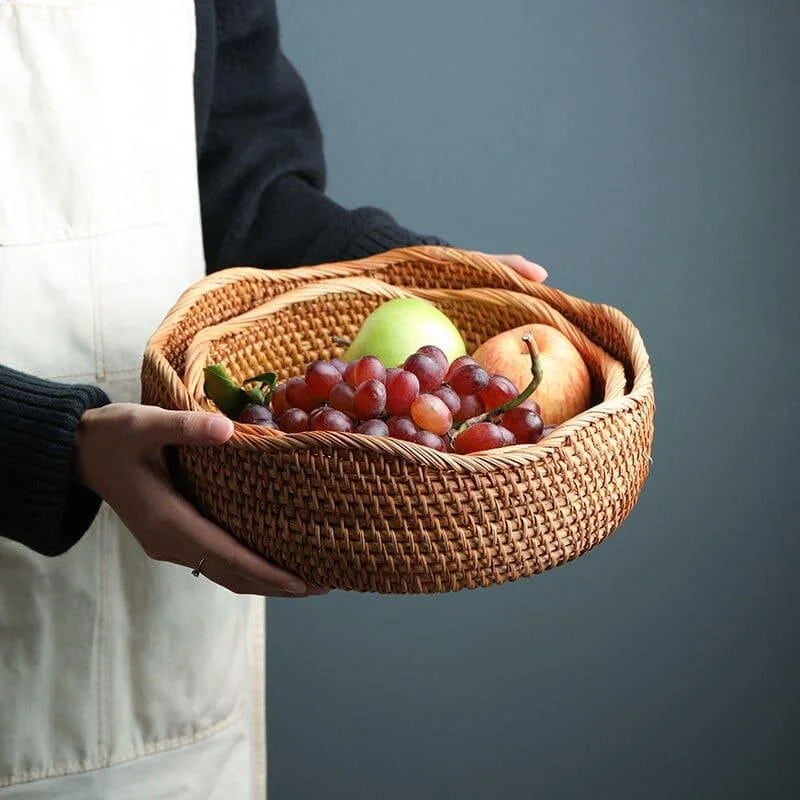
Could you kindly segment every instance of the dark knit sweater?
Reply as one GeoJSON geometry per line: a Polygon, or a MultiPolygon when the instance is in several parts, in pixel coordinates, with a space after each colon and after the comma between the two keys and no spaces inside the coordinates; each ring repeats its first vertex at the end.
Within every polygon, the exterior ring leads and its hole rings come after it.
{"type": "MultiPolygon", "coordinates": [[[[397,224],[390,215],[374,207],[346,210],[324,195],[325,169],[320,129],[301,78],[280,50],[275,3],[270,0],[196,0],[197,36],[195,71],[195,96],[199,181],[206,262],[208,272],[232,265],[283,267],[360,257],[407,244],[440,243],[437,238],[417,235],[397,224]]],[[[85,532],[97,512],[101,499],[71,481],[73,447],[77,425],[85,410],[109,402],[99,387],[53,383],[15,371],[12,364],[0,369],[0,535],[22,542],[42,554],[57,555],[69,549],[85,532]]]]}

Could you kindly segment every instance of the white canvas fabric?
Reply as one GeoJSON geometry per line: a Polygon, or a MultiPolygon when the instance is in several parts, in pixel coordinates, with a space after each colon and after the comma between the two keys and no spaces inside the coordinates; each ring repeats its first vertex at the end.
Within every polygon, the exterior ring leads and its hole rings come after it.
{"type": "MultiPolygon", "coordinates": [[[[197,181],[193,96],[195,17],[191,0],[0,0],[0,363],[49,379],[100,384],[114,401],[138,401],[141,358],[146,341],[182,290],[204,274],[197,181]]],[[[183,568],[151,561],[105,503],[88,533],[65,555],[50,559],[0,537],[0,722],[7,732],[0,755],[0,800],[127,798],[205,799],[265,798],[263,600],[238,597],[183,568]]]]}

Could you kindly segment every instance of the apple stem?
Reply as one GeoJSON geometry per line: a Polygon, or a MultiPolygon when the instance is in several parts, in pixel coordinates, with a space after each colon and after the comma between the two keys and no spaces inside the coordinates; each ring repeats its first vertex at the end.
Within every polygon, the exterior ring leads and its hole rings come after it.
{"type": "Polygon", "coordinates": [[[539,386],[543,377],[543,369],[541,357],[534,337],[529,333],[525,333],[521,339],[526,343],[531,359],[531,369],[532,379],[522,392],[507,402],[487,412],[467,420],[458,427],[459,432],[472,425],[481,422],[492,422],[504,413],[518,406],[531,396],[539,386]]]}
{"type": "Polygon", "coordinates": [[[352,343],[350,339],[343,337],[334,336],[332,339],[333,343],[341,347],[345,347],[345,348],[349,347],[352,343]]]}

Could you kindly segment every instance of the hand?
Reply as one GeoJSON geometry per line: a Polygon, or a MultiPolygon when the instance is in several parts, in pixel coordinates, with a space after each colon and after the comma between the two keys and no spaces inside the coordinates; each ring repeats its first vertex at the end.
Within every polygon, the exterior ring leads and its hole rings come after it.
{"type": "Polygon", "coordinates": [[[169,411],[157,407],[123,403],[116,403],[85,412],[78,427],[75,450],[75,478],[108,502],[151,558],[195,568],[203,558],[202,575],[236,593],[275,596],[296,596],[323,593],[327,590],[307,585],[297,577],[275,566],[240,543],[229,534],[202,516],[171,484],[164,455],[164,446],[180,444],[210,446],[223,444],[233,434],[233,423],[224,416],[199,412],[169,411]]]}
{"type": "Polygon", "coordinates": [[[538,264],[530,261],[518,254],[508,254],[504,255],[493,255],[494,258],[500,261],[517,272],[521,276],[536,282],[543,282],[548,278],[548,273],[546,269],[538,264]]]}

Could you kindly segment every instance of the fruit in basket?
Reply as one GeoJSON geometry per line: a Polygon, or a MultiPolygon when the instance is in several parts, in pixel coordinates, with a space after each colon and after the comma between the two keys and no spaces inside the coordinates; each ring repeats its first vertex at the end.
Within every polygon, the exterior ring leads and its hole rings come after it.
{"type": "Polygon", "coordinates": [[[488,411],[496,408],[514,398],[519,394],[517,388],[511,380],[502,375],[493,374],[489,378],[486,387],[479,392],[479,396],[488,411]]]}
{"type": "Polygon", "coordinates": [[[440,386],[444,377],[445,370],[437,360],[428,355],[418,352],[409,356],[403,364],[403,368],[417,377],[421,391],[426,392],[430,391],[440,386]]]}
{"type": "Polygon", "coordinates": [[[411,418],[419,428],[441,436],[445,434],[451,429],[453,421],[452,414],[450,410],[443,400],[431,394],[421,394],[411,403],[411,418]]]}
{"type": "Polygon", "coordinates": [[[311,429],[319,431],[328,431],[349,432],[353,430],[353,422],[347,415],[335,409],[327,407],[320,409],[318,414],[310,416],[311,429]]]}
{"type": "Polygon", "coordinates": [[[371,378],[359,384],[354,393],[354,410],[358,419],[365,420],[377,418],[384,412],[386,406],[387,392],[385,385],[379,379],[371,378]]]}
{"type": "Polygon", "coordinates": [[[516,407],[502,415],[502,425],[512,432],[517,443],[536,443],[543,437],[543,423],[541,417],[533,410],[523,407],[516,407]]]}
{"type": "Polygon", "coordinates": [[[484,342],[472,356],[487,372],[503,375],[510,379],[520,392],[530,381],[530,357],[521,337],[528,331],[534,336],[541,357],[544,376],[533,397],[541,408],[542,417],[550,424],[559,424],[587,409],[591,401],[591,382],[588,370],[579,352],[565,335],[552,326],[540,324],[530,324],[513,329],[497,335],[484,342]]]}
{"type": "Polygon", "coordinates": [[[411,405],[418,395],[420,390],[419,380],[416,375],[403,369],[393,369],[387,371],[386,384],[387,393],[386,410],[391,415],[407,415],[410,411],[411,405]]]}
{"type": "Polygon", "coordinates": [[[418,444],[434,449],[441,452],[448,452],[448,445],[444,438],[426,430],[419,430],[415,435],[411,441],[418,444]]]}
{"type": "Polygon", "coordinates": [[[387,424],[389,435],[393,438],[410,441],[414,439],[415,435],[418,433],[418,429],[411,418],[407,416],[393,416],[388,419],[387,424]]]}
{"type": "Polygon", "coordinates": [[[463,395],[459,396],[460,404],[459,410],[453,414],[455,423],[459,424],[464,422],[485,412],[486,410],[483,402],[478,395],[463,395]]]}
{"type": "Polygon", "coordinates": [[[352,417],[355,417],[354,400],[355,390],[349,383],[342,381],[333,388],[329,398],[329,402],[332,407],[345,413],[352,417]]]}
{"type": "Polygon", "coordinates": [[[398,298],[383,303],[366,318],[344,357],[345,361],[352,361],[363,356],[372,355],[380,359],[386,367],[397,367],[420,348],[431,345],[438,347],[450,362],[467,351],[458,330],[443,312],[427,301],[416,298],[398,298]]]}
{"type": "Polygon", "coordinates": [[[221,408],[228,402],[239,422],[276,429],[291,435],[317,431],[354,432],[371,436],[396,438],[443,452],[466,454],[513,445],[536,443],[542,435],[543,424],[538,404],[530,398],[542,378],[541,360],[532,337],[525,337],[531,379],[521,394],[507,376],[487,372],[470,357],[462,354],[449,363],[446,354],[435,345],[426,345],[406,358],[402,367],[387,368],[377,356],[363,356],[348,363],[317,359],[307,366],[303,376],[294,376],[275,386],[273,372],[244,381],[247,386],[237,387],[220,364],[207,368],[215,377],[205,383],[208,396],[221,408]],[[236,411],[243,398],[249,401],[236,411]]]}
{"type": "Polygon", "coordinates": [[[375,379],[380,381],[384,381],[386,376],[386,368],[379,358],[371,355],[366,355],[355,360],[346,365],[343,375],[343,379],[355,388],[366,380],[375,379]]]}
{"type": "Polygon", "coordinates": [[[288,408],[278,419],[278,425],[281,430],[288,433],[296,433],[308,430],[309,426],[309,415],[301,409],[295,408],[288,408]]]}
{"type": "Polygon", "coordinates": [[[324,401],[328,399],[333,388],[342,381],[342,374],[333,363],[320,360],[317,360],[308,365],[305,375],[306,386],[313,397],[319,400],[324,401]]]}
{"type": "Polygon", "coordinates": [[[489,380],[489,373],[477,364],[466,364],[453,372],[449,377],[448,382],[452,389],[460,395],[478,395],[487,387],[489,380]]]}
{"type": "Polygon", "coordinates": [[[251,403],[244,407],[239,416],[239,421],[243,423],[256,425],[278,429],[278,427],[270,410],[261,404],[251,403]]]}
{"type": "Polygon", "coordinates": [[[455,451],[460,454],[468,454],[474,452],[498,448],[514,443],[514,437],[509,430],[491,422],[479,422],[465,429],[456,436],[454,442],[455,451]]]}
{"type": "Polygon", "coordinates": [[[389,435],[388,425],[383,420],[377,419],[371,419],[363,422],[357,427],[357,432],[367,435],[376,436],[381,436],[385,437],[389,435]]]}
{"type": "Polygon", "coordinates": [[[462,404],[459,396],[452,388],[447,385],[443,385],[432,391],[431,394],[442,400],[449,409],[451,413],[454,417],[460,412],[462,404]]]}

